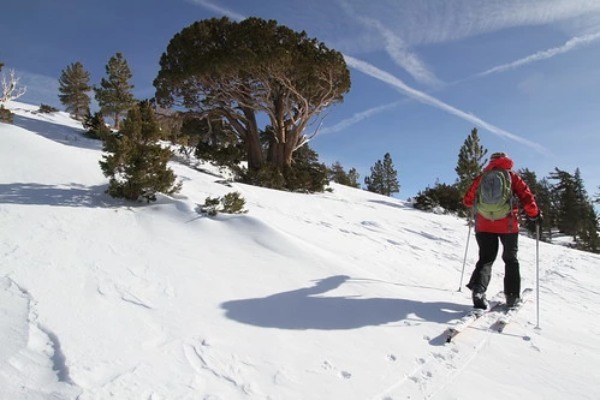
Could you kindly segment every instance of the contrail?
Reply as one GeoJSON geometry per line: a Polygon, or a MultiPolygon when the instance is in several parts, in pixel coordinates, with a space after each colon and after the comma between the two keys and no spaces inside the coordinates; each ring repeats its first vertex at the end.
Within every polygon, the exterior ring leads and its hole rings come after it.
{"type": "Polygon", "coordinates": [[[481,127],[496,135],[512,140],[530,147],[543,154],[548,154],[548,150],[541,145],[523,138],[493,125],[485,121],[474,115],[465,112],[441,101],[427,94],[410,87],[394,76],[370,64],[347,55],[343,55],[348,65],[366,74],[382,81],[394,87],[409,96],[422,103],[433,106],[481,127]]]}
{"type": "Polygon", "coordinates": [[[529,56],[520,59],[513,62],[495,67],[475,75],[474,77],[480,77],[517,68],[524,65],[538,61],[548,59],[557,55],[565,53],[575,49],[579,47],[587,45],[600,38],[600,32],[595,33],[573,38],[567,41],[564,45],[541,51],[529,56]]]}
{"type": "Polygon", "coordinates": [[[393,108],[400,104],[400,100],[395,102],[371,108],[361,112],[355,114],[349,118],[347,118],[336,124],[330,127],[326,127],[319,131],[319,135],[328,134],[338,132],[343,130],[365,119],[382,112],[393,108]]]}

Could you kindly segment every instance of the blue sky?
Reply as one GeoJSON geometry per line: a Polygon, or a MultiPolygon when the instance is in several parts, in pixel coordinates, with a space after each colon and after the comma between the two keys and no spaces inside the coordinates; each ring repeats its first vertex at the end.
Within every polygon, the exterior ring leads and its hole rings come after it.
{"type": "Polygon", "coordinates": [[[21,0],[4,2],[0,16],[0,61],[5,63],[4,72],[14,68],[29,92],[20,100],[59,106],[56,83],[64,67],[78,60],[91,74],[91,84],[99,84],[110,56],[122,51],[132,70],[136,97],[152,98],[159,59],[172,36],[194,21],[225,15],[237,21],[251,15],[274,20],[295,30],[302,30],[344,54],[351,72],[352,88],[343,101],[327,110],[320,132],[310,143],[327,165],[339,160],[346,169],[355,167],[363,178],[369,174],[369,168],[389,151],[399,175],[401,199],[409,197],[437,181],[453,183],[459,148],[474,127],[478,128],[483,145],[491,152],[504,150],[514,159],[516,168],[529,168],[543,178],[556,167],[572,172],[579,167],[590,195],[598,194],[600,183],[600,26],[600,0],[322,0],[102,0],[21,0]]]}

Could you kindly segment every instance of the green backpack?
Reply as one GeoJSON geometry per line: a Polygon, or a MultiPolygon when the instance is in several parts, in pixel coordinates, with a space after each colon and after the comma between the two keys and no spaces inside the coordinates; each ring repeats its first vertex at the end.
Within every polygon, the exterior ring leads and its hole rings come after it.
{"type": "Polygon", "coordinates": [[[493,169],[484,172],[480,181],[477,193],[476,209],[479,214],[485,218],[493,221],[505,218],[512,210],[512,197],[511,176],[509,171],[500,169],[493,169]]]}

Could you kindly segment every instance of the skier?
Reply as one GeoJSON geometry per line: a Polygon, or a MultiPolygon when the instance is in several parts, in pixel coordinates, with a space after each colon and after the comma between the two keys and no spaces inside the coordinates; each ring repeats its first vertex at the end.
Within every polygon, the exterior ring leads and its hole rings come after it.
{"type": "Polygon", "coordinates": [[[517,256],[519,224],[518,217],[518,203],[512,199],[516,196],[520,201],[528,218],[540,224],[541,218],[540,211],[531,190],[521,177],[512,170],[514,163],[506,154],[501,152],[492,154],[489,164],[484,168],[484,172],[475,178],[463,199],[463,203],[470,208],[475,206],[475,225],[476,239],[479,249],[479,257],[469,282],[466,286],[471,290],[474,307],[480,309],[487,309],[488,304],[485,294],[491,278],[492,265],[497,256],[499,248],[499,240],[503,246],[502,258],[505,264],[504,289],[507,307],[514,307],[520,302],[521,282],[519,263],[517,256]]]}

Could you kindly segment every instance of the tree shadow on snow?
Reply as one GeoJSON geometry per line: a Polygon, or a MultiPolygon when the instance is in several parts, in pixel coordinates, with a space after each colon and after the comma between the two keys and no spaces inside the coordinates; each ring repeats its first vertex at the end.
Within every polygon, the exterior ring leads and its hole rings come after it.
{"type": "Polygon", "coordinates": [[[105,193],[107,185],[94,186],[89,187],[75,184],[58,186],[33,183],[13,183],[9,184],[0,184],[0,204],[46,205],[54,206],[75,207],[87,207],[91,208],[116,206],[115,202],[110,200],[105,193]]]}
{"type": "Polygon", "coordinates": [[[98,150],[102,150],[102,141],[96,140],[84,136],[84,130],[75,128],[52,122],[30,118],[20,115],[14,115],[13,121],[13,125],[29,130],[41,136],[59,143],[71,146],[88,149],[98,150]]]}
{"type": "Polygon", "coordinates": [[[456,303],[434,302],[425,302],[403,299],[377,298],[328,297],[318,296],[337,288],[351,278],[347,276],[339,275],[320,280],[313,286],[276,294],[262,298],[235,300],[223,303],[220,307],[225,310],[227,318],[246,324],[263,327],[297,330],[315,329],[320,330],[342,330],[381,325],[406,320],[412,321],[419,320],[446,323],[457,317],[457,313],[466,311],[468,307],[456,303]]]}
{"type": "Polygon", "coordinates": [[[369,202],[384,205],[395,208],[406,209],[415,209],[402,203],[392,202],[393,201],[377,200],[369,200],[369,202]]]}

